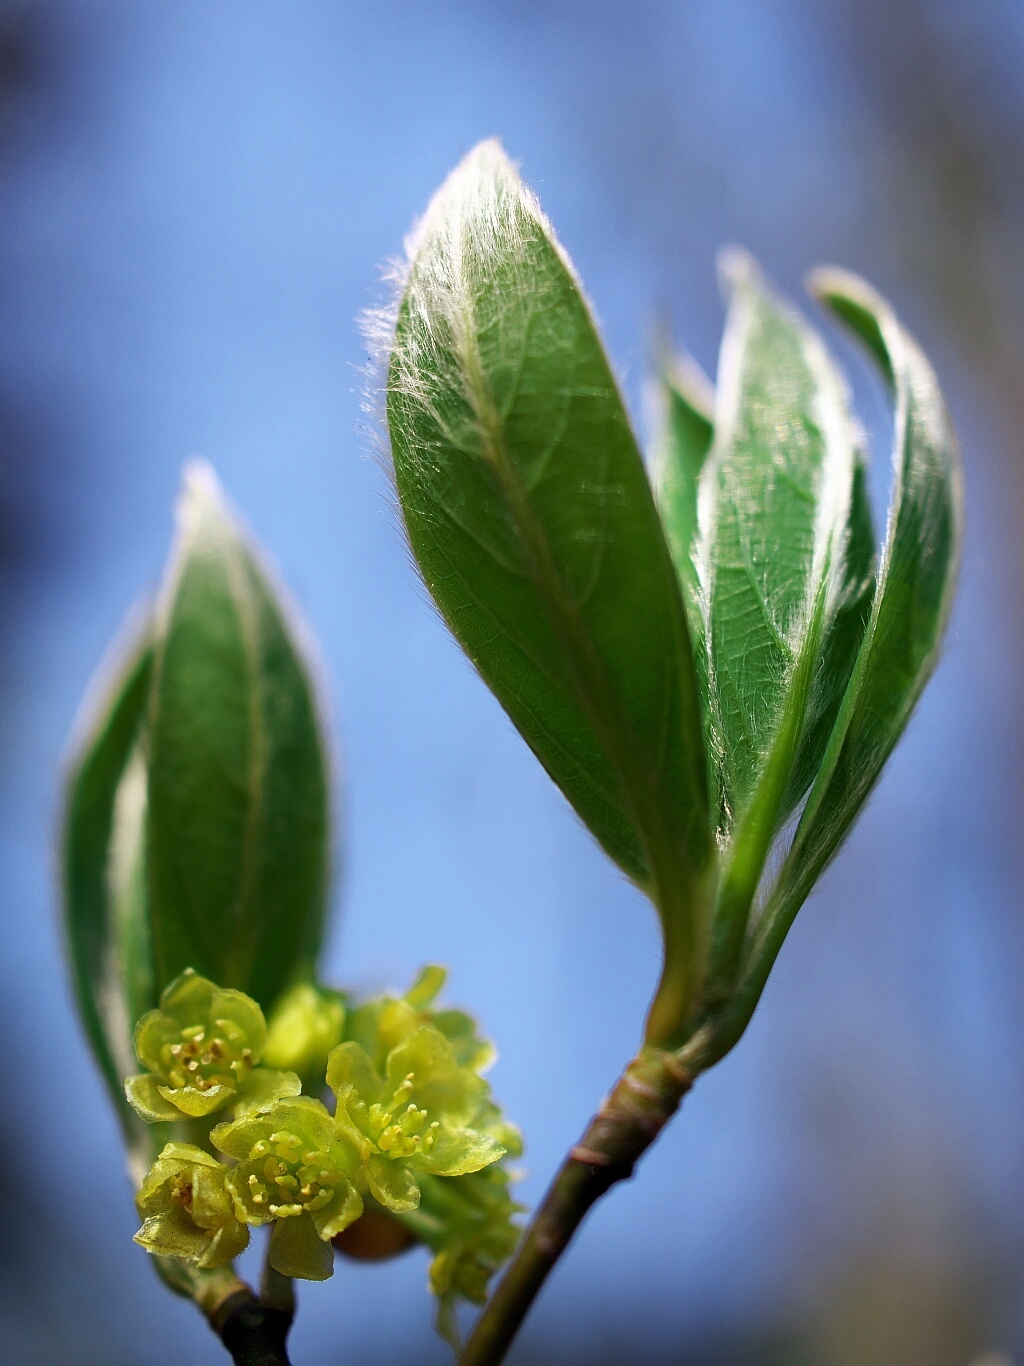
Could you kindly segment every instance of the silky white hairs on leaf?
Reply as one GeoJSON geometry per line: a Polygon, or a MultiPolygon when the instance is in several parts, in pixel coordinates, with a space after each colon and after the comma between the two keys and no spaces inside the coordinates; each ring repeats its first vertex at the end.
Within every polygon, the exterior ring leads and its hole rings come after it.
{"type": "MultiPolygon", "coordinates": [[[[490,453],[498,420],[483,376],[478,337],[481,280],[490,261],[514,262],[528,226],[538,225],[553,243],[554,236],[538,205],[497,140],[487,140],[470,152],[440,187],[406,244],[409,265],[403,304],[409,318],[400,347],[394,351],[388,379],[390,392],[424,412],[454,445],[490,453]],[[466,404],[462,416],[446,399],[460,392],[466,404]]],[[[534,281],[522,280],[521,288],[530,288],[534,281]]],[[[503,276],[503,287],[515,284],[503,276]]]]}
{"type": "MultiPolygon", "coordinates": [[[[364,313],[362,328],[369,355],[365,407],[375,424],[378,450],[390,465],[385,403],[388,390],[426,411],[442,431],[459,444],[469,438],[485,453],[487,426],[494,417],[480,375],[476,314],[480,264],[491,259],[509,260],[531,225],[539,227],[583,294],[577,274],[533,192],[522,182],[517,169],[497,139],[487,139],[470,151],[442,184],[405,241],[405,258],[386,267],[384,282],[391,296],[385,305],[364,313]],[[436,397],[454,390],[464,395],[474,430],[450,431],[451,408],[442,416],[436,397]],[[399,308],[405,303],[412,323],[403,333],[402,349],[395,353],[395,334],[399,308]]],[[[536,286],[535,280],[522,280],[523,290],[536,286]]]]}
{"type": "MultiPolygon", "coordinates": [[[[504,249],[521,237],[526,214],[541,224],[554,243],[554,235],[532,193],[527,190],[497,138],[479,143],[446,178],[404,240],[402,255],[385,263],[380,276],[382,302],[364,312],[360,320],[368,360],[361,371],[365,438],[387,480],[385,499],[428,607],[440,613],[409,544],[396,490],[387,411],[388,392],[398,392],[428,411],[443,431],[445,427],[433,393],[449,384],[462,391],[473,406],[454,345],[451,319],[456,318],[455,334],[467,342],[468,285],[464,267],[471,245],[478,251],[492,250],[501,243],[504,249]],[[402,353],[392,365],[399,312],[410,288],[409,303],[422,325],[404,332],[402,353]]],[[[452,435],[480,442],[480,431],[452,435]]]]}

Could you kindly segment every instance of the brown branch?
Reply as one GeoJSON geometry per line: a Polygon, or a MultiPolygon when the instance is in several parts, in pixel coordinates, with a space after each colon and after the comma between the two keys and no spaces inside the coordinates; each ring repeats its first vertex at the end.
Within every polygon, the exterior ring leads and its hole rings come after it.
{"type": "Polygon", "coordinates": [[[286,1345],[286,1339],[292,1323],[292,1314],[285,1310],[261,1303],[247,1286],[224,1300],[209,1317],[209,1322],[222,1341],[237,1366],[290,1366],[286,1345]]]}
{"type": "Polygon", "coordinates": [[[693,1080],[672,1053],[646,1047],[633,1059],[566,1160],[521,1241],[517,1253],[476,1324],[457,1366],[497,1366],[504,1358],[537,1293],[590,1208],[615,1184],[632,1176],[636,1163],[677,1109],[693,1080]]]}

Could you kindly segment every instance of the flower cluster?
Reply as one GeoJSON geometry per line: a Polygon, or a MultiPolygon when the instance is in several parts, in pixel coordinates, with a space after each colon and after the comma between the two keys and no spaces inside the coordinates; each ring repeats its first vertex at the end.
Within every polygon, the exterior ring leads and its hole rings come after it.
{"type": "Polygon", "coordinates": [[[500,1163],[444,1182],[427,1177],[421,1180],[422,1201],[416,1211],[402,1220],[435,1254],[429,1270],[429,1287],[438,1300],[437,1329],[456,1350],[460,1347],[454,1307],[460,1297],[476,1305],[485,1303],[489,1279],[513,1253],[522,1230],[512,1220],[525,1209],[511,1198],[512,1174],[500,1163]]]}
{"type": "Polygon", "coordinates": [[[510,1223],[509,1173],[497,1163],[522,1151],[518,1131],[504,1120],[480,1071],[494,1056],[466,1014],[432,1008],[445,979],[444,970],[428,967],[404,997],[382,997],[347,1012],[342,996],[307,984],[285,993],[267,1028],[257,1003],[188,972],[171,984],[136,1030],[136,1049],[148,1072],[125,1083],[129,1099],[144,1119],[184,1121],[231,1110],[207,1135],[212,1152],[182,1141],[167,1144],[144,1181],[136,1202],[145,1223],[135,1239],[150,1251],[211,1267],[227,1263],[247,1245],[251,1226],[271,1225],[269,1261],[283,1276],[319,1280],[333,1274],[333,1240],[363,1215],[365,1203],[387,1217],[411,1216],[406,1228],[435,1251],[430,1277],[450,1337],[455,1295],[480,1302],[490,1273],[510,1254],[519,1231],[510,1223]],[[289,1063],[291,1071],[260,1067],[261,1060],[289,1063]],[[319,1099],[330,1091],[332,1108],[319,1099]]]}

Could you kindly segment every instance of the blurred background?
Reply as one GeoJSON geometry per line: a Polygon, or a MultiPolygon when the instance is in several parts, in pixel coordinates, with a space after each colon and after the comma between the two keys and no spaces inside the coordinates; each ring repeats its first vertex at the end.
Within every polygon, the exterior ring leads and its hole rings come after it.
{"type": "MultiPolygon", "coordinates": [[[[865,273],[891,298],[937,364],[962,437],[967,471],[968,538],[959,603],[943,663],[857,832],[800,917],[745,1040],[698,1088],[639,1176],[600,1207],[551,1281],[513,1359],[517,1362],[718,1366],[999,1366],[1024,1363],[1024,700],[1024,271],[1024,7],[1012,0],[692,0],[449,0],[369,4],[286,0],[0,0],[0,1026],[2,1030],[0,1358],[12,1363],[219,1363],[227,1357],[191,1307],[166,1295],[130,1236],[136,1225],[113,1119],[70,1006],[56,910],[53,849],[65,742],[88,679],[133,600],[154,586],[168,546],[179,468],[193,454],[209,458],[291,586],[317,639],[339,744],[339,873],[329,975],[362,989],[404,985],[424,960],[451,964],[450,999],[478,1012],[502,1049],[492,1081],[528,1137],[524,1198],[530,1203],[635,1045],[659,954],[653,915],[591,843],[441,626],[411,570],[361,403],[359,313],[379,299],[378,273],[449,168],[481,137],[498,133],[540,195],[585,280],[641,428],[651,336],[664,322],[713,374],[722,319],[713,255],[727,241],[748,245],[783,289],[797,295],[807,268],[831,259],[865,273]]],[[[296,1363],[445,1362],[431,1331],[423,1254],[378,1267],[341,1264],[332,1283],[305,1288],[293,1343],[296,1363]]],[[[890,418],[868,367],[837,337],[875,453],[879,500],[885,498],[890,418]]]]}

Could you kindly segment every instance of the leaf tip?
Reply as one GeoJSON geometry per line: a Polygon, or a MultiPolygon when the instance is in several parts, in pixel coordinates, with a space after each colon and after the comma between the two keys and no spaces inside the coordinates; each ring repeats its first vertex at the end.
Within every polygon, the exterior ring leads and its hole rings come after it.
{"type": "Polygon", "coordinates": [[[734,244],[722,248],[718,253],[716,259],[717,273],[724,292],[729,293],[763,284],[763,277],[759,266],[754,257],[746,248],[734,244]]]}
{"type": "Polygon", "coordinates": [[[842,267],[825,265],[811,270],[805,278],[805,286],[809,294],[824,305],[834,308],[836,301],[847,300],[876,312],[881,304],[880,296],[862,277],[842,267]]]}
{"type": "Polygon", "coordinates": [[[544,226],[549,235],[553,235],[536,198],[523,182],[516,163],[510,158],[497,136],[481,141],[465,155],[434,194],[422,218],[405,241],[408,262],[414,263],[429,243],[441,244],[457,257],[465,246],[481,247],[510,232],[514,233],[517,215],[524,213],[544,226]]]}
{"type": "Polygon", "coordinates": [[[205,460],[197,458],[188,461],[183,469],[181,487],[176,507],[177,520],[182,527],[187,527],[206,518],[212,513],[224,517],[226,510],[224,496],[220,482],[212,465],[205,460]]]}

